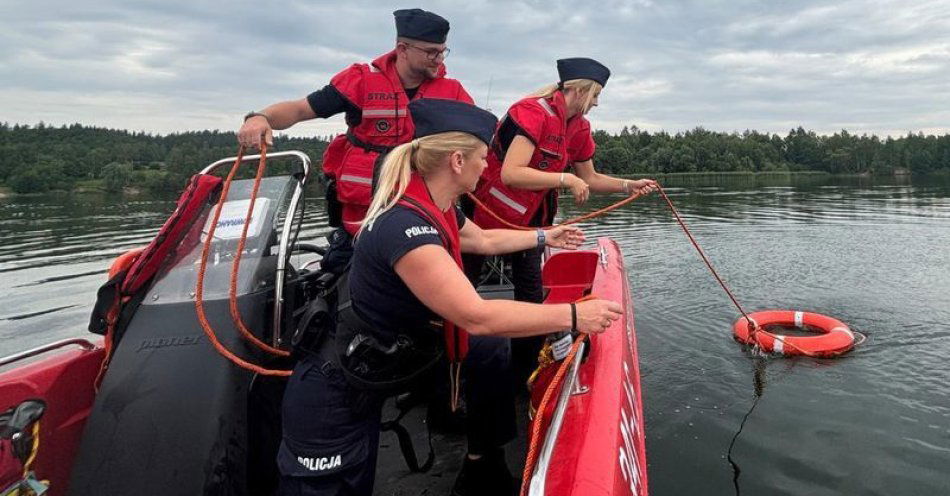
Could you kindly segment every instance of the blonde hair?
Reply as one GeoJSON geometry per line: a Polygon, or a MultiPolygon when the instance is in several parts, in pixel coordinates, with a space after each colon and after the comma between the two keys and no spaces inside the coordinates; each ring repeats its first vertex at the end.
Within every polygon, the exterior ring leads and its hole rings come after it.
{"type": "Polygon", "coordinates": [[[585,99],[584,104],[585,109],[589,107],[597,92],[602,90],[603,86],[598,82],[588,79],[574,79],[566,81],[561,84],[556,83],[545,86],[528,95],[528,98],[549,98],[557,91],[562,89],[566,90],[570,89],[574,90],[585,99]]]}
{"type": "Polygon", "coordinates": [[[380,215],[393,207],[404,195],[413,171],[418,172],[424,177],[440,166],[451,153],[459,151],[468,156],[484,144],[481,140],[468,133],[453,131],[426,136],[398,146],[387,155],[381,167],[376,190],[357,236],[365,229],[371,229],[373,223],[380,215]]]}

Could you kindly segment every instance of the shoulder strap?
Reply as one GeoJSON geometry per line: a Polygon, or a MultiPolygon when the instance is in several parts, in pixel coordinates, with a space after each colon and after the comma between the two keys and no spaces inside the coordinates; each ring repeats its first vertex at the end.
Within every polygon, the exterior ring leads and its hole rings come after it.
{"type": "MultiPolygon", "coordinates": [[[[417,201],[404,195],[400,200],[400,202],[405,202],[411,206],[413,211],[417,212],[422,215],[435,227],[438,232],[443,245],[447,250],[451,251],[450,240],[451,239],[443,227],[442,223],[433,218],[431,214],[417,201]]],[[[454,211],[451,215],[455,215],[454,211]]]]}

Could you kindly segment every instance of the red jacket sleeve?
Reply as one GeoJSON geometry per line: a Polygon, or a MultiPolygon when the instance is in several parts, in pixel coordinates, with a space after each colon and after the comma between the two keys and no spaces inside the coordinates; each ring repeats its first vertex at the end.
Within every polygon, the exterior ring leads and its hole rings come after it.
{"type": "Polygon", "coordinates": [[[567,137],[567,147],[569,163],[578,162],[583,162],[592,158],[596,150],[596,144],[593,139],[589,121],[581,115],[571,120],[568,126],[567,137]]]}
{"type": "Polygon", "coordinates": [[[537,145],[541,140],[547,113],[537,102],[535,98],[528,98],[515,103],[508,111],[508,117],[512,119],[528,138],[537,145]]]}

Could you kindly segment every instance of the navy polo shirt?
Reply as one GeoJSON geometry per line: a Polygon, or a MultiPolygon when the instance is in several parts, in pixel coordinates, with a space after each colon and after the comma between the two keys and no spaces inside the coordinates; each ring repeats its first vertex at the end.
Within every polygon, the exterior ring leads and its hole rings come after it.
{"type": "MultiPolygon", "coordinates": [[[[362,110],[348,100],[331,84],[328,84],[319,90],[313,92],[306,97],[309,105],[318,118],[328,118],[341,112],[345,112],[345,119],[348,125],[355,126],[361,122],[362,116],[362,110]]],[[[418,87],[414,88],[403,88],[410,102],[415,96],[418,91],[418,87]]]]}
{"type": "MultiPolygon", "coordinates": [[[[442,246],[442,241],[435,226],[418,212],[401,206],[395,206],[377,218],[371,229],[364,229],[354,241],[354,252],[349,279],[351,295],[354,307],[362,318],[376,330],[389,331],[405,328],[418,328],[439,317],[425,306],[410,290],[395,271],[394,266],[403,255],[420,246],[431,244],[442,246]]],[[[460,230],[466,219],[460,209],[454,207],[460,230]]]]}

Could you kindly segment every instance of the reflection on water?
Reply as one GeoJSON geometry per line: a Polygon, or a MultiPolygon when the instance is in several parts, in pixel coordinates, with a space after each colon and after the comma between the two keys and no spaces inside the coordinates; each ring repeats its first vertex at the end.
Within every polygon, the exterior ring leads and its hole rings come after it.
{"type": "MultiPolygon", "coordinates": [[[[657,195],[639,200],[617,212],[583,226],[589,237],[611,236],[622,245],[632,285],[643,380],[651,488],[654,495],[736,494],[729,457],[742,471],[737,483],[743,494],[950,494],[950,324],[950,183],[931,179],[831,178],[823,175],[665,179],[668,194],[716,267],[746,309],[792,308],[830,314],[869,336],[864,346],[837,360],[754,358],[730,338],[735,311],[657,195]],[[730,443],[747,413],[745,424],[730,453],[730,443]]],[[[123,251],[146,243],[172,210],[175,198],[73,196],[0,198],[0,355],[58,338],[83,334],[94,295],[112,259],[123,251]]],[[[325,216],[321,201],[309,200],[302,239],[311,239],[324,230],[325,216]]],[[[612,198],[598,198],[581,211],[564,198],[561,214],[569,217],[608,203],[612,198]]]]}
{"type": "MultiPolygon", "coordinates": [[[[127,250],[147,244],[174,208],[178,196],[156,197],[137,196],[131,197],[78,194],[0,198],[0,299],[4,302],[0,309],[0,356],[64,337],[82,336],[99,286],[104,282],[108,268],[114,258],[127,250]]],[[[322,202],[310,199],[301,239],[315,238],[323,231],[326,220],[322,202]]]]}

